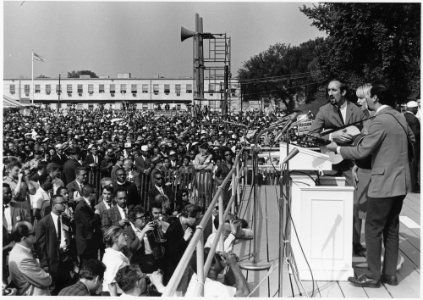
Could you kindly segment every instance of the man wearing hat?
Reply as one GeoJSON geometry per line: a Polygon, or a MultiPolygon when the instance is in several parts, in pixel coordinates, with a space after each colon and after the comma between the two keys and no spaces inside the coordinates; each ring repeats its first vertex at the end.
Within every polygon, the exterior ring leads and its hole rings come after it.
{"type": "Polygon", "coordinates": [[[412,185],[412,192],[416,193],[420,193],[419,171],[420,159],[420,122],[416,115],[418,108],[418,103],[415,101],[409,101],[406,106],[406,110],[404,113],[405,118],[415,137],[416,141],[414,144],[414,156],[410,163],[410,169],[412,185]]]}

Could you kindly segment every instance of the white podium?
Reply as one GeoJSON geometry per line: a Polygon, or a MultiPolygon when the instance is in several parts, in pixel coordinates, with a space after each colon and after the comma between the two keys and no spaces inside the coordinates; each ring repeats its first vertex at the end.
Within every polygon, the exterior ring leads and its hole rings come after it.
{"type": "Polygon", "coordinates": [[[350,276],[354,276],[352,264],[353,198],[354,188],[345,186],[345,177],[320,177],[322,186],[315,186],[314,182],[310,177],[303,175],[292,175],[293,182],[291,192],[291,213],[294,224],[291,223],[290,237],[292,248],[299,274],[300,280],[312,280],[311,274],[305,259],[304,254],[311,268],[314,280],[346,280],[350,276]],[[297,233],[295,233],[294,225],[297,233]]]}

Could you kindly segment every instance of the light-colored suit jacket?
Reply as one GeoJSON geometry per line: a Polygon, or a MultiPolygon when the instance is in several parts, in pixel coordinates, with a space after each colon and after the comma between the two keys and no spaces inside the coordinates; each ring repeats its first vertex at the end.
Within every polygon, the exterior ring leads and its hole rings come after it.
{"type": "Polygon", "coordinates": [[[395,116],[408,131],[409,138],[414,139],[413,133],[407,126],[405,118],[402,114],[391,108],[387,107],[378,112],[370,124],[367,134],[356,147],[341,147],[340,151],[343,158],[352,159],[360,159],[372,155],[371,168],[372,166],[371,177],[368,192],[368,196],[374,198],[385,198],[406,195],[411,186],[411,182],[408,155],[408,147],[407,136],[404,130],[394,118],[391,114],[395,116]]]}
{"type": "Polygon", "coordinates": [[[17,243],[10,252],[9,257],[9,270],[12,282],[14,283],[17,288],[17,295],[33,296],[46,295],[50,295],[49,287],[52,283],[51,276],[41,268],[40,264],[35,260],[30,249],[25,247],[18,243],[17,243]]]}

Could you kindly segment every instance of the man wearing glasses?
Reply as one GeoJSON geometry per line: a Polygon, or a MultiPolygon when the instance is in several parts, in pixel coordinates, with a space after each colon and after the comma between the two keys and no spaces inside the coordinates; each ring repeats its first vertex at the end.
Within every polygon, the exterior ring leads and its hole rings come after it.
{"type": "Polygon", "coordinates": [[[50,295],[49,288],[52,282],[52,278],[40,265],[34,257],[32,253],[32,248],[36,241],[35,234],[33,227],[30,222],[22,221],[16,224],[14,228],[15,245],[11,251],[9,257],[9,269],[11,280],[14,285],[17,289],[17,295],[33,296],[50,295]]]}
{"type": "Polygon", "coordinates": [[[160,172],[156,172],[153,177],[154,181],[152,186],[149,192],[149,201],[150,205],[154,202],[157,195],[161,195],[166,197],[169,201],[170,203],[170,207],[174,208],[173,207],[173,198],[171,197],[172,193],[170,188],[167,186],[163,184],[164,180],[164,178],[163,173],[160,172]]]}

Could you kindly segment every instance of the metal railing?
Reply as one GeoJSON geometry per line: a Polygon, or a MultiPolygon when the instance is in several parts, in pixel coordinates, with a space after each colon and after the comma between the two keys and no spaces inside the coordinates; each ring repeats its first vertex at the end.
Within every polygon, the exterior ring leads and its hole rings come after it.
{"type": "Polygon", "coordinates": [[[204,283],[210,268],[218,243],[220,244],[221,249],[223,249],[223,236],[224,220],[230,211],[234,212],[237,203],[240,199],[241,191],[241,178],[244,178],[244,165],[241,159],[244,152],[243,148],[237,155],[233,167],[217,189],[215,194],[208,207],[199,225],[197,225],[193,236],[171,278],[168,283],[162,296],[165,297],[174,296],[174,295],[179,284],[195,250],[196,250],[198,285],[196,291],[198,292],[197,296],[204,297],[204,283]],[[212,212],[217,203],[219,206],[219,226],[217,230],[215,239],[210,250],[205,262],[204,259],[204,242],[203,233],[207,223],[212,216],[212,212]],[[224,206],[223,203],[222,190],[229,182],[231,180],[232,194],[224,212],[223,210],[224,206]]]}

